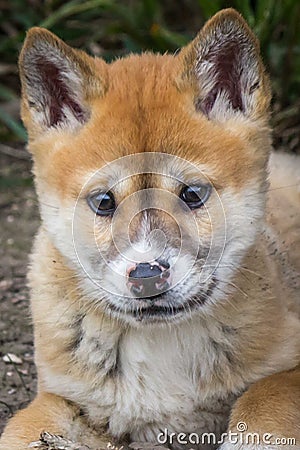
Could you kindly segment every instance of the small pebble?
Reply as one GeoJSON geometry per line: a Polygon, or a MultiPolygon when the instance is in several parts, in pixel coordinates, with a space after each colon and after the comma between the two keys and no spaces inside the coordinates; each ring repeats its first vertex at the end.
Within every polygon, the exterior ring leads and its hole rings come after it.
{"type": "Polygon", "coordinates": [[[9,289],[12,285],[13,284],[12,280],[7,280],[3,279],[5,280],[0,281],[0,288],[1,290],[5,290],[9,289]]]}
{"type": "Polygon", "coordinates": [[[12,353],[8,353],[2,358],[5,363],[13,363],[18,365],[23,363],[23,360],[19,357],[16,355],[12,353]]]}

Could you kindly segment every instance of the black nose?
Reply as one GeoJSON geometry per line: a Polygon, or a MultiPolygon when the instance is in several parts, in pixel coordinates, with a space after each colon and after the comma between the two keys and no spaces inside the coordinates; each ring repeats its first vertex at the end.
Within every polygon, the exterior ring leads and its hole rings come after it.
{"type": "Polygon", "coordinates": [[[162,266],[157,264],[143,263],[139,263],[128,275],[128,280],[132,294],[137,297],[149,297],[157,295],[166,290],[169,286],[167,279],[169,276],[169,271],[162,266]]]}
{"type": "Polygon", "coordinates": [[[136,267],[136,268],[132,270],[129,274],[129,278],[133,278],[137,279],[144,278],[148,278],[160,276],[161,275],[162,271],[158,265],[152,265],[149,263],[139,263],[136,267]]]}

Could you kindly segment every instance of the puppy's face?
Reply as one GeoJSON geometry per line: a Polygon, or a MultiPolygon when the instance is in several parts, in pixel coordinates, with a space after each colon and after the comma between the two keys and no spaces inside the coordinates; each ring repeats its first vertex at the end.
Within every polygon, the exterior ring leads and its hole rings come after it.
{"type": "Polygon", "coordinates": [[[176,56],[161,56],[149,54],[129,57],[109,65],[68,47],[46,30],[34,29],[30,32],[20,57],[20,66],[23,91],[23,118],[29,132],[31,150],[35,160],[35,173],[43,223],[53,243],[77,275],[86,303],[132,324],[180,320],[206,308],[223,299],[235,270],[258,232],[263,214],[265,182],[265,169],[269,147],[269,134],[266,124],[269,99],[268,85],[259,56],[255,39],[241,17],[232,10],[227,10],[212,18],[193,42],[176,56]]]}

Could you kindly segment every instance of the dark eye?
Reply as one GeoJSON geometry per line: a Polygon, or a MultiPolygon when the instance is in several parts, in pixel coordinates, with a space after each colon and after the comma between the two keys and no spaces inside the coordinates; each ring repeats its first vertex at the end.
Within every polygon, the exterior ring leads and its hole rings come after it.
{"type": "Polygon", "coordinates": [[[110,192],[99,192],[94,194],[90,194],[87,198],[87,202],[90,207],[97,215],[104,216],[112,215],[116,209],[116,205],[114,197],[112,193],[110,192]]]}
{"type": "Polygon", "coordinates": [[[196,209],[201,207],[208,199],[210,195],[211,191],[211,186],[209,185],[200,185],[198,186],[187,186],[183,187],[179,196],[187,205],[190,209],[196,209]]]}

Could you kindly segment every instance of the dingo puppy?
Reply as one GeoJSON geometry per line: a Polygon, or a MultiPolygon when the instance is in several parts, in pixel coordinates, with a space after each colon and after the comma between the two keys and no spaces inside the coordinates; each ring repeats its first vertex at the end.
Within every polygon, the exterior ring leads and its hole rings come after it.
{"type": "Polygon", "coordinates": [[[279,155],[272,155],[269,204],[266,212],[268,165],[271,143],[268,123],[270,96],[269,82],[259,54],[259,43],[240,15],[231,8],[218,13],[208,22],[193,41],[176,55],[133,54],[110,64],[71,48],[47,30],[36,27],[29,31],[20,58],[20,72],[22,84],[22,116],[29,133],[29,147],[34,159],[34,172],[43,223],[35,241],[30,272],[31,304],[34,326],[38,388],[37,398],[10,421],[1,439],[0,450],[25,450],[44,430],[98,449],[113,441],[123,445],[135,441],[161,443],[173,448],[226,449],[261,449],[300,448],[300,324],[296,274],[298,235],[296,209],[299,198],[297,183],[299,160],[279,155]]]}

